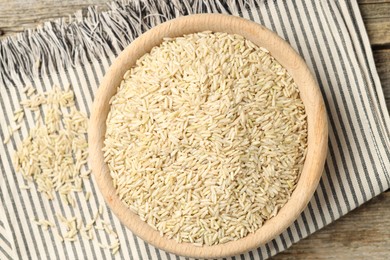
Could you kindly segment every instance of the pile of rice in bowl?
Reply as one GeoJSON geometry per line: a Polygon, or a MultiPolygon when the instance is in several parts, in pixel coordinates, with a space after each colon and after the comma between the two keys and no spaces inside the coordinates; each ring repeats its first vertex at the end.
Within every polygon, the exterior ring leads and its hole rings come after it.
{"type": "Polygon", "coordinates": [[[162,235],[180,242],[188,242],[197,245],[215,245],[242,238],[259,229],[265,221],[275,216],[291,196],[303,167],[307,146],[307,125],[305,109],[297,87],[289,73],[267,51],[240,36],[223,33],[202,32],[175,38],[168,38],[137,61],[136,65],[127,72],[117,92],[110,101],[111,109],[107,119],[107,128],[103,150],[118,196],[136,214],[162,235]]]}

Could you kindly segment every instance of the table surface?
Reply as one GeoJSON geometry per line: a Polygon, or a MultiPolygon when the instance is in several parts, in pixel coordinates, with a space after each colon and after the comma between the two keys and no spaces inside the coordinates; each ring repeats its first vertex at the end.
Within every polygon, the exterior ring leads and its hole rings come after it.
{"type": "MultiPolygon", "coordinates": [[[[285,259],[364,259],[368,258],[377,259],[388,259],[390,255],[390,190],[378,196],[345,216],[305,239],[273,258],[278,260],[285,259]]],[[[101,10],[105,10],[108,0],[63,0],[59,1],[53,0],[0,0],[0,39],[22,31],[27,28],[33,28],[45,21],[69,16],[78,10],[84,9],[88,6],[95,5],[101,10]]],[[[377,68],[382,85],[388,109],[390,109],[390,0],[358,0],[371,43],[377,68]]]]}

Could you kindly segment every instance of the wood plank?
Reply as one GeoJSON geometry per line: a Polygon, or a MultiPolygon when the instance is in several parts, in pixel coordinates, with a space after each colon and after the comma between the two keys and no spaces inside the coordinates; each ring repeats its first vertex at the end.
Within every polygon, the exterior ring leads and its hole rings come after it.
{"type": "MultiPolygon", "coordinates": [[[[34,28],[45,21],[52,20],[71,15],[78,10],[85,8],[91,5],[97,5],[102,10],[107,9],[106,4],[110,0],[67,0],[59,1],[37,0],[36,1],[30,0],[26,1],[0,0],[0,30],[4,37],[20,32],[28,28],[34,28]]],[[[360,0],[359,2],[362,14],[367,30],[368,34],[373,45],[385,45],[390,44],[390,0],[360,0]]]]}
{"type": "Polygon", "coordinates": [[[0,35],[0,39],[22,31],[26,29],[31,29],[36,27],[46,21],[52,21],[56,19],[63,18],[67,21],[69,16],[74,16],[74,13],[80,10],[86,11],[88,6],[98,6],[98,10],[106,10],[107,6],[108,0],[66,0],[58,1],[36,0],[38,1],[29,0],[25,2],[14,1],[0,2],[0,35]]]}
{"type": "Polygon", "coordinates": [[[372,3],[365,3],[359,4],[359,7],[362,14],[365,20],[376,19],[389,19],[390,17],[390,0],[388,2],[372,3]]]}
{"type": "Polygon", "coordinates": [[[274,260],[293,259],[368,259],[388,259],[390,252],[390,192],[386,192],[373,199],[357,209],[356,209],[340,219],[296,244],[289,249],[279,254],[273,258],[274,260]]]}
{"type": "Polygon", "coordinates": [[[367,31],[370,41],[374,48],[378,46],[390,45],[390,22],[386,21],[367,21],[366,26],[367,31]]]}
{"type": "Polygon", "coordinates": [[[390,111],[390,49],[386,49],[382,50],[375,50],[374,53],[374,57],[378,73],[381,80],[381,82],[388,110],[390,111]]]}
{"type": "Polygon", "coordinates": [[[390,1],[386,2],[375,2],[368,3],[366,2],[359,5],[360,10],[372,45],[377,46],[390,45],[390,1]]]}
{"type": "Polygon", "coordinates": [[[390,3],[390,0],[358,0],[358,4],[360,5],[365,4],[375,4],[386,3],[390,3]]]}

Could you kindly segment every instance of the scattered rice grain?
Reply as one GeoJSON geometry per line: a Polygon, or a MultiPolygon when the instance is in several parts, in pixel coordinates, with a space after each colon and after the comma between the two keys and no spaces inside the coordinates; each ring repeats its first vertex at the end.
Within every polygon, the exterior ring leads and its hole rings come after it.
{"type": "Polygon", "coordinates": [[[91,194],[92,193],[88,191],[85,196],[86,203],[87,202],[88,202],[90,198],[91,194]]]}
{"type": "Polygon", "coordinates": [[[99,205],[99,210],[98,211],[101,216],[104,212],[104,208],[103,205],[99,205]]]}
{"type": "MultiPolygon", "coordinates": [[[[16,171],[21,173],[26,180],[30,182],[34,181],[37,186],[37,190],[42,193],[49,199],[54,199],[53,192],[59,192],[61,201],[74,207],[77,205],[73,193],[82,191],[82,179],[89,179],[91,170],[86,168],[88,153],[88,145],[86,140],[87,124],[87,115],[77,110],[74,101],[74,94],[69,85],[63,91],[57,86],[53,86],[53,90],[42,93],[36,93],[36,89],[31,86],[27,86],[22,90],[28,98],[20,102],[21,108],[15,110],[13,120],[16,125],[7,127],[9,134],[5,135],[3,140],[5,144],[9,142],[13,134],[21,128],[25,112],[31,112],[34,119],[35,126],[31,128],[29,133],[19,146],[13,157],[13,164],[16,171]]],[[[57,227],[55,233],[55,237],[62,242],[66,241],[71,242],[78,240],[78,233],[85,239],[94,240],[94,232],[93,225],[104,211],[104,207],[100,205],[99,210],[85,227],[81,218],[73,217],[67,218],[60,214],[56,214],[57,218],[67,231],[62,237],[57,227]]],[[[112,254],[118,253],[119,247],[119,242],[116,234],[110,226],[106,225],[102,228],[109,236],[114,237],[114,245],[111,249],[112,254]]],[[[55,227],[53,221],[32,219],[30,220],[44,230],[55,227]]],[[[90,200],[91,192],[86,192],[86,201],[90,200]]],[[[20,189],[29,189],[29,186],[25,185],[20,189]]]]}

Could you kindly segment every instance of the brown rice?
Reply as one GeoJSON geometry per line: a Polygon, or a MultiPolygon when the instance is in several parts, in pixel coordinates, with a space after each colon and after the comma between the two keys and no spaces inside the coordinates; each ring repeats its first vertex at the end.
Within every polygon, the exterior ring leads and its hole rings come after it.
{"type": "Polygon", "coordinates": [[[239,239],[259,229],[265,221],[275,216],[287,201],[295,187],[304,162],[307,143],[307,127],[305,110],[297,87],[289,73],[276,61],[266,49],[259,47],[240,36],[221,33],[202,32],[172,39],[165,39],[161,45],[153,49],[138,60],[135,67],[127,72],[116,94],[111,99],[111,109],[107,119],[107,129],[103,149],[105,160],[109,167],[114,185],[121,200],[144,221],[162,234],[179,242],[188,242],[198,245],[213,245],[239,239]]]}

